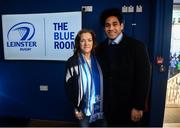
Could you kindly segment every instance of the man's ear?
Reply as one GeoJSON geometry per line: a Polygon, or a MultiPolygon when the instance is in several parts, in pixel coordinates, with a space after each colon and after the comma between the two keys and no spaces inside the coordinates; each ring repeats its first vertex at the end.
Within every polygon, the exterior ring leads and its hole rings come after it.
{"type": "Polygon", "coordinates": [[[120,25],[121,27],[121,31],[125,30],[124,29],[124,24],[123,21],[120,25]]]}

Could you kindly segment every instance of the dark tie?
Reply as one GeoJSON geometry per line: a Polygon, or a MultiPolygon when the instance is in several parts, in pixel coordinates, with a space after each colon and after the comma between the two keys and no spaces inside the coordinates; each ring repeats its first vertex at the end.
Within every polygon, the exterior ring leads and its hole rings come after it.
{"type": "Polygon", "coordinates": [[[112,40],[110,40],[109,45],[115,45],[116,43],[112,40]]]}
{"type": "Polygon", "coordinates": [[[113,41],[110,43],[113,45],[117,44],[113,41]]]}
{"type": "Polygon", "coordinates": [[[116,42],[112,41],[108,44],[111,46],[116,46],[116,42]]]}

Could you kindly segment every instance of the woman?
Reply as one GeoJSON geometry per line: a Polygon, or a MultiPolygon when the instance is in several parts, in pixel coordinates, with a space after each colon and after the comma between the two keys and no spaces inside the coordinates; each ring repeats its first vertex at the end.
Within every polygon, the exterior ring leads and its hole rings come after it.
{"type": "Polygon", "coordinates": [[[79,120],[80,126],[104,126],[103,120],[103,78],[101,69],[94,55],[94,49],[96,45],[95,36],[95,35],[92,31],[84,29],[83,29],[78,32],[78,33],[75,39],[75,46],[74,55],[68,59],[68,60],[66,64],[65,83],[65,87],[69,98],[73,106],[74,110],[75,117],[79,120]]]}

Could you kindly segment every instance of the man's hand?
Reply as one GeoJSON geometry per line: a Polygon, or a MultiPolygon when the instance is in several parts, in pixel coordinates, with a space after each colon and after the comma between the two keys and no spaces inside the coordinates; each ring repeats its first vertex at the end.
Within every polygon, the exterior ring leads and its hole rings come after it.
{"type": "Polygon", "coordinates": [[[139,120],[141,119],[143,115],[143,111],[142,110],[138,110],[134,108],[133,108],[131,112],[131,120],[135,122],[141,121],[139,120]]]}

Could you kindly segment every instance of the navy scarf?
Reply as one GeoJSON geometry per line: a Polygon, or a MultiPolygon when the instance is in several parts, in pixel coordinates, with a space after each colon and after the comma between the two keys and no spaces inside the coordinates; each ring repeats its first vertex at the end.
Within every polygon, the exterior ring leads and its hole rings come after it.
{"type": "Polygon", "coordinates": [[[80,70],[80,74],[81,82],[83,90],[83,101],[84,99],[83,112],[84,112],[86,116],[90,116],[89,122],[91,123],[92,122],[97,120],[98,119],[102,119],[103,117],[103,96],[103,78],[101,69],[94,55],[91,54],[90,59],[91,65],[88,64],[86,60],[82,54],[80,54],[79,59],[80,70]]]}

